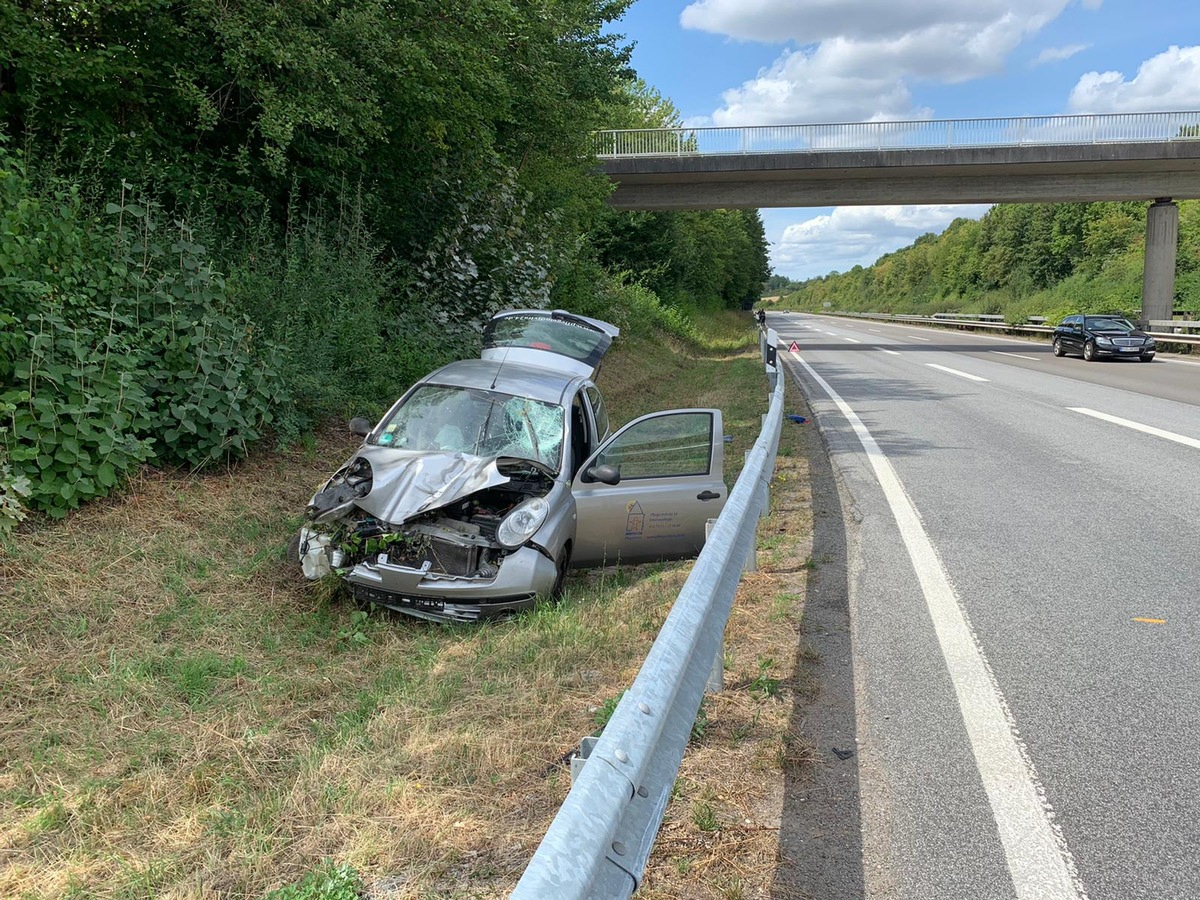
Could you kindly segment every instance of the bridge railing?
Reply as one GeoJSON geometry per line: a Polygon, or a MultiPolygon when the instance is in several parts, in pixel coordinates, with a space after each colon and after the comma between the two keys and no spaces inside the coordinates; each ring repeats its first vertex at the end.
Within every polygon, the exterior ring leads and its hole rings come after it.
{"type": "Polygon", "coordinates": [[[1200,139],[1200,111],[1133,113],[824,124],[613,130],[596,132],[593,137],[596,156],[603,158],[796,152],[933,149],[1010,146],[1158,142],[1200,139]]]}
{"type": "MultiPolygon", "coordinates": [[[[756,521],[767,504],[767,486],[773,474],[783,414],[784,379],[774,366],[766,367],[772,391],[762,430],[723,509],[631,687],[623,695],[599,738],[593,744],[585,738],[588,754],[562,806],[512,894],[513,900],[576,900],[629,898],[639,884],[666,809],[703,692],[720,671],[724,633],[743,566],[754,551],[756,521]]],[[[773,351],[777,337],[773,330],[765,333],[773,351]]]]}

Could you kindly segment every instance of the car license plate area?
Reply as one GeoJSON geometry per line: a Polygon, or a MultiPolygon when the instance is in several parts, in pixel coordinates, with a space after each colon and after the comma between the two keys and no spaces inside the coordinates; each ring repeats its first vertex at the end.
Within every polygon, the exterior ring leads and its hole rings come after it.
{"type": "Polygon", "coordinates": [[[428,611],[439,612],[444,611],[444,601],[435,598],[411,597],[371,588],[366,586],[355,584],[353,588],[353,593],[356,600],[374,603],[385,606],[405,606],[428,611]]]}
{"type": "Polygon", "coordinates": [[[1135,353],[1139,352],[1140,348],[1138,347],[1120,347],[1120,352],[1127,353],[1135,353]]]}

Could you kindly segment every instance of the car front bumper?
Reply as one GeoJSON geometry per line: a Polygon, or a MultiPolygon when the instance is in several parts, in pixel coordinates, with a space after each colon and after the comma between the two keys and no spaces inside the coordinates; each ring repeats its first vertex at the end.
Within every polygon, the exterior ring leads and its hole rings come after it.
{"type": "Polygon", "coordinates": [[[1094,347],[1096,356],[1106,358],[1128,358],[1132,359],[1147,358],[1152,358],[1155,354],[1155,348],[1146,349],[1139,347],[1128,348],[1111,346],[1107,347],[1098,344],[1094,347]]]}
{"type": "Polygon", "coordinates": [[[532,607],[539,595],[549,596],[557,576],[555,565],[547,556],[530,546],[523,546],[503,559],[495,578],[472,578],[431,573],[427,567],[418,569],[386,562],[386,557],[356,565],[343,576],[356,600],[372,603],[424,619],[445,622],[470,622],[506,616],[532,607]]]}

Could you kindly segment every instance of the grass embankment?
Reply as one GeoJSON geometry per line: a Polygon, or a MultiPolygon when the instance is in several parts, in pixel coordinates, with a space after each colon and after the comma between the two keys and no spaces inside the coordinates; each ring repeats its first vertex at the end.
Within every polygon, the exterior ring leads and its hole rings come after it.
{"type": "MultiPolygon", "coordinates": [[[[631,681],[686,575],[687,564],[598,569],[571,576],[565,601],[498,625],[443,628],[321,597],[283,562],[283,548],[312,490],[354,446],[344,435],[330,433],[288,454],[259,454],[228,472],[198,476],[147,471],[119,497],[91,505],[60,523],[26,526],[0,552],[0,736],[0,896],[7,898],[241,898],[295,884],[328,859],[357,869],[369,897],[502,897],[510,891],[570,785],[563,759],[631,681]]],[[[760,572],[747,577],[727,636],[727,691],[707,700],[642,892],[646,897],[763,897],[775,864],[780,772],[806,760],[804,738],[789,731],[790,696],[807,688],[793,679],[808,527],[802,431],[785,429],[775,504],[787,507],[760,528],[760,572]]],[[[634,343],[614,351],[600,378],[616,422],[667,405],[718,406],[726,411],[730,473],[753,442],[767,398],[756,349],[732,350],[751,335],[745,315],[721,320],[708,350],[663,341],[634,343]]]]}

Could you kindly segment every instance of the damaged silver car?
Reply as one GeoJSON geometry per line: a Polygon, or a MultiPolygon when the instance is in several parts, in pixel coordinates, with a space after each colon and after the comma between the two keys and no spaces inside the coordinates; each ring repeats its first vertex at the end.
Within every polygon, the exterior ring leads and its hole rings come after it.
{"type": "Polygon", "coordinates": [[[695,556],[704,543],[706,521],[717,516],[725,502],[722,419],[719,409],[678,409],[641,416],[611,435],[604,402],[592,379],[619,329],[607,323],[562,311],[526,310],[498,314],[486,327],[481,358],[450,363],[413,385],[377,424],[354,418],[350,426],[365,442],[310,500],[306,524],[294,539],[290,554],[310,580],[338,574],[357,599],[437,621],[467,621],[504,616],[531,607],[539,596],[558,597],[568,568],[695,556]]]}

